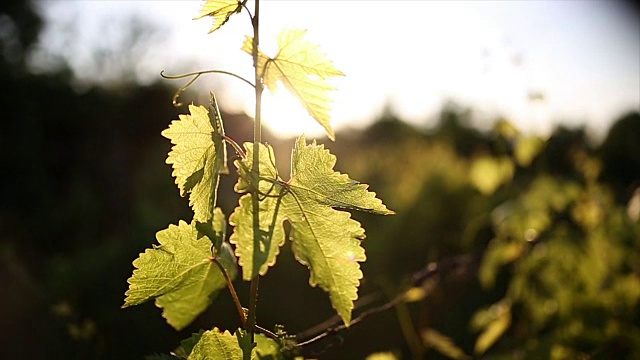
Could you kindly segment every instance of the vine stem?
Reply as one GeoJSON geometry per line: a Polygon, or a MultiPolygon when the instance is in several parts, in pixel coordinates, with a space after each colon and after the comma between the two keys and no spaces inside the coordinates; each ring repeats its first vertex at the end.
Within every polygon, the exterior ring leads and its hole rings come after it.
{"type": "MultiPolygon", "coordinates": [[[[254,13],[252,17],[253,35],[253,46],[252,53],[254,69],[255,83],[255,111],[252,168],[251,175],[254,186],[252,193],[253,231],[254,238],[253,241],[253,264],[257,263],[258,252],[260,248],[260,235],[259,200],[258,196],[259,190],[259,145],[261,141],[261,100],[263,88],[261,77],[261,70],[258,65],[259,27],[259,0],[255,0],[254,13]]],[[[256,322],[256,311],[259,281],[259,274],[253,273],[251,281],[248,317],[245,329],[248,333],[251,343],[254,343],[254,337],[256,322]]],[[[247,360],[251,360],[251,350],[247,354],[246,350],[243,354],[243,359],[247,360]]],[[[255,268],[251,271],[255,272],[255,268]]]]}

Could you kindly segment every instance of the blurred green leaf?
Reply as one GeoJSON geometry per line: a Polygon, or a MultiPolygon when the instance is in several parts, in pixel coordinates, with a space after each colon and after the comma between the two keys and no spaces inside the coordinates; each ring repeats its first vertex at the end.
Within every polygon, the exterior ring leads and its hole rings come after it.
{"type": "Polygon", "coordinates": [[[484,195],[490,195],[501,185],[506,183],[512,179],[515,168],[513,162],[507,157],[495,158],[487,156],[482,156],[473,161],[469,174],[471,183],[484,195]]]}
{"type": "Polygon", "coordinates": [[[442,354],[452,359],[461,360],[467,360],[472,358],[469,355],[465,354],[463,350],[456,346],[452,339],[442,334],[436,330],[431,328],[427,328],[421,331],[421,335],[424,345],[428,347],[432,347],[442,354]]]}
{"type": "Polygon", "coordinates": [[[510,121],[503,119],[494,122],[494,131],[498,133],[501,136],[509,140],[513,140],[520,136],[520,132],[516,126],[510,121]]]}
{"type": "Polygon", "coordinates": [[[377,352],[379,353],[374,353],[367,356],[365,360],[398,360],[399,358],[397,355],[391,352],[377,352]]]}
{"type": "Polygon", "coordinates": [[[514,152],[514,156],[516,161],[518,165],[525,167],[529,166],[533,160],[541,151],[545,144],[544,140],[537,136],[530,136],[526,137],[520,137],[516,142],[514,152]]]}
{"type": "Polygon", "coordinates": [[[481,311],[477,313],[472,320],[472,326],[476,329],[485,329],[478,337],[475,344],[474,352],[479,355],[483,354],[501,337],[511,324],[511,306],[509,300],[505,300],[493,305],[487,310],[481,311]]]}
{"type": "Polygon", "coordinates": [[[520,242],[508,242],[496,241],[494,240],[489,246],[483,258],[481,266],[479,270],[479,279],[484,288],[490,288],[494,286],[497,274],[501,266],[512,262],[520,256],[525,248],[525,244],[520,242]]]}

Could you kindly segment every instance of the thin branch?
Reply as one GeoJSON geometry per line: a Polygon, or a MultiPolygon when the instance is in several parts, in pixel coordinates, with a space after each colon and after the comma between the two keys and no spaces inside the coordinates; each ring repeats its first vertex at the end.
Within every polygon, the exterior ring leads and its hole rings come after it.
{"type": "MultiPolygon", "coordinates": [[[[297,334],[295,338],[301,338],[301,339],[313,337],[317,334],[322,332],[334,326],[339,323],[341,319],[339,315],[336,314],[331,317],[314,326],[303,331],[297,334]]],[[[380,293],[372,293],[363,296],[356,300],[355,305],[355,309],[359,309],[364,307],[374,302],[382,299],[383,295],[380,293]]]]}
{"type": "MultiPolygon", "coordinates": [[[[361,322],[370,316],[389,310],[404,301],[406,294],[410,289],[421,285],[426,281],[444,272],[452,271],[464,266],[468,266],[476,262],[481,257],[478,255],[473,255],[465,254],[445,259],[436,264],[436,262],[430,263],[421,270],[412,275],[410,285],[401,291],[389,301],[379,306],[364,311],[350,322],[349,328],[361,322]]],[[[297,347],[301,348],[312,344],[318,341],[334,335],[348,328],[344,323],[336,326],[337,322],[324,321],[321,325],[327,326],[323,332],[307,340],[298,343],[297,347]],[[326,323],[334,324],[334,326],[329,325],[326,323]]],[[[308,330],[301,333],[299,335],[311,333],[308,330]]],[[[311,329],[316,329],[321,326],[315,326],[311,329]]]]}
{"type": "MultiPolygon", "coordinates": [[[[359,316],[352,320],[349,326],[351,327],[359,323],[371,315],[383,312],[395,306],[399,302],[403,300],[406,290],[388,302],[382,305],[365,311],[359,315],[359,316]]],[[[322,333],[308,340],[301,342],[296,345],[299,347],[303,347],[322,339],[328,336],[349,328],[344,324],[337,325],[339,326],[329,328],[322,333]]]]}

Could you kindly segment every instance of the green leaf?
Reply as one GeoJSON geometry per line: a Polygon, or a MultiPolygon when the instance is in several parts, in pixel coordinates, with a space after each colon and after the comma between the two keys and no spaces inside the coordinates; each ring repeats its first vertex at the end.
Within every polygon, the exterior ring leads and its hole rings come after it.
{"type": "Polygon", "coordinates": [[[520,257],[526,248],[524,243],[519,241],[501,241],[493,240],[484,255],[478,276],[481,284],[484,288],[491,288],[495,285],[495,281],[501,267],[514,261],[520,257]]]}
{"type": "Polygon", "coordinates": [[[336,157],[321,145],[317,145],[315,140],[307,146],[305,137],[301,136],[297,141],[292,154],[292,162],[291,177],[287,184],[293,197],[312,206],[326,206],[363,211],[383,215],[394,215],[393,211],[387,209],[381,200],[377,198],[374,192],[367,191],[368,186],[351,179],[346,175],[332,170],[336,163],[336,157]]]}
{"type": "MultiPolygon", "coordinates": [[[[264,197],[259,203],[260,239],[259,246],[254,252],[253,213],[251,195],[247,194],[240,198],[239,205],[229,219],[230,225],[235,226],[234,231],[230,238],[230,243],[243,245],[236,247],[236,254],[239,259],[238,263],[243,269],[243,278],[250,281],[256,274],[265,275],[269,266],[275,265],[276,257],[279,252],[279,247],[283,245],[285,240],[284,230],[281,225],[283,220],[278,211],[282,200],[273,196],[278,194],[275,189],[274,179],[279,179],[275,165],[275,156],[271,147],[260,145],[259,150],[260,173],[263,179],[271,179],[271,181],[259,181],[260,193],[270,195],[264,197]],[[236,221],[236,219],[251,219],[251,221],[236,221]]],[[[255,186],[250,183],[252,158],[244,161],[235,161],[240,176],[234,188],[236,192],[241,193],[250,192],[255,186]]],[[[252,157],[254,147],[250,144],[245,144],[245,148],[249,151],[247,158],[252,157]]]]}
{"type": "MultiPolygon", "coordinates": [[[[238,338],[227,331],[222,332],[216,328],[203,333],[199,341],[195,346],[188,359],[193,360],[241,360],[243,354],[238,342],[238,338]]],[[[255,341],[257,346],[253,348],[251,359],[284,359],[277,342],[261,334],[255,334],[255,341]]]]}
{"type": "MultiPolygon", "coordinates": [[[[335,140],[335,135],[329,119],[329,107],[330,99],[327,92],[335,89],[325,80],[329,77],[344,76],[342,72],[336,69],[331,61],[326,58],[324,54],[320,53],[317,45],[303,40],[307,30],[292,29],[282,31],[278,37],[278,52],[276,56],[271,58],[259,51],[257,65],[266,87],[274,94],[278,91],[278,82],[282,83],[292,94],[296,96],[307,111],[324,129],[331,140],[335,140]]],[[[243,45],[243,50],[251,55],[253,51],[253,41],[252,37],[247,37],[243,45]]]]}
{"type": "Polygon", "coordinates": [[[213,18],[213,25],[209,32],[210,33],[215,31],[225,24],[234,13],[239,13],[242,9],[242,2],[235,0],[207,0],[197,16],[192,20],[197,20],[202,18],[208,16],[213,18]]]}
{"type": "Polygon", "coordinates": [[[533,160],[540,152],[543,148],[545,144],[544,140],[537,136],[531,136],[527,137],[519,137],[515,145],[514,152],[514,157],[517,163],[521,166],[526,167],[530,165],[533,160]]]}
{"type": "Polygon", "coordinates": [[[181,359],[187,359],[193,350],[195,346],[200,340],[204,332],[205,331],[201,330],[197,333],[195,333],[190,337],[182,341],[181,342],[179,347],[173,351],[173,355],[181,359]]]}
{"type": "Polygon", "coordinates": [[[255,351],[259,359],[264,360],[285,360],[285,357],[281,350],[280,345],[274,339],[269,338],[262,334],[256,334],[255,337],[256,344],[255,351]]]}
{"type": "Polygon", "coordinates": [[[476,341],[474,349],[476,354],[481,355],[485,353],[502,335],[509,327],[511,324],[511,301],[504,299],[503,300],[495,304],[488,309],[475,314],[472,320],[472,326],[477,329],[484,328],[483,332],[479,336],[476,341]]]}
{"type": "MultiPolygon", "coordinates": [[[[229,240],[236,245],[236,254],[243,269],[243,278],[248,281],[258,274],[263,275],[274,262],[280,247],[284,242],[283,220],[287,220],[291,225],[290,239],[293,243],[293,252],[298,261],[311,269],[310,286],[318,285],[329,294],[333,306],[346,324],[350,322],[353,302],[357,297],[357,290],[362,274],[358,263],[366,259],[364,251],[359,242],[365,238],[364,228],[347,213],[335,208],[352,209],[386,215],[392,214],[372,192],[367,191],[368,186],[352,180],[346,175],[332,170],[337,158],[321,145],[307,144],[305,138],[301,135],[293,151],[291,177],[287,183],[278,177],[271,147],[260,144],[260,202],[260,234],[258,248],[254,250],[252,195],[248,194],[241,197],[239,206],[229,218],[235,229],[229,240]]],[[[246,143],[247,156],[243,161],[235,161],[241,177],[235,188],[240,192],[245,192],[257,186],[251,184],[249,171],[252,167],[252,144],[246,143]]]]}
{"type": "Polygon", "coordinates": [[[198,239],[203,236],[207,236],[214,244],[216,251],[221,251],[221,247],[223,243],[226,238],[226,229],[227,225],[225,215],[219,207],[216,207],[213,212],[214,214],[213,218],[211,222],[204,223],[196,222],[195,226],[198,231],[198,239]]]}
{"type": "Polygon", "coordinates": [[[242,360],[242,351],[239,346],[236,337],[227,331],[221,332],[216,328],[203,333],[200,339],[193,349],[188,359],[193,360],[242,360]]]}
{"type": "Polygon", "coordinates": [[[212,93],[212,106],[211,113],[203,106],[189,105],[190,115],[180,115],[178,120],[173,120],[169,127],[162,132],[163,136],[171,140],[174,145],[165,162],[173,165],[172,176],[177,177],[175,181],[183,196],[190,192],[189,203],[194,212],[194,218],[197,222],[206,223],[211,222],[214,215],[220,173],[229,173],[226,164],[226,149],[223,142],[224,131],[220,115],[215,98],[212,93]]]}
{"type": "MultiPolygon", "coordinates": [[[[200,313],[206,309],[219,290],[223,289],[227,286],[224,276],[217,266],[211,259],[211,251],[212,243],[208,237],[198,238],[198,232],[195,225],[180,221],[178,226],[172,225],[156,234],[157,239],[160,244],[152,249],[148,249],[133,262],[135,269],[132,276],[128,281],[130,285],[126,293],[125,303],[122,307],[137,305],[155,298],[156,306],[163,308],[163,315],[169,324],[178,330],[182,329],[192,322],[200,313]]],[[[217,256],[230,277],[234,278],[236,274],[235,258],[229,245],[225,243],[217,256]]]]}
{"type": "Polygon", "coordinates": [[[485,195],[490,195],[501,185],[507,183],[513,176],[515,169],[515,167],[511,159],[505,157],[499,158],[495,158],[487,156],[482,156],[473,161],[470,171],[469,177],[471,182],[479,191],[485,195]]]}
{"type": "Polygon", "coordinates": [[[398,360],[399,358],[397,355],[391,352],[377,352],[379,353],[374,353],[367,356],[365,360],[398,360]]]}
{"type": "Polygon", "coordinates": [[[230,238],[231,243],[236,245],[236,254],[239,258],[238,262],[243,270],[243,279],[250,280],[257,274],[265,275],[269,267],[274,265],[280,246],[284,245],[285,237],[284,230],[282,226],[283,219],[281,214],[276,210],[281,202],[280,198],[267,197],[259,202],[260,226],[260,239],[258,248],[254,250],[254,239],[252,199],[250,194],[244,194],[239,201],[239,205],[229,219],[229,223],[236,228],[230,238]]]}

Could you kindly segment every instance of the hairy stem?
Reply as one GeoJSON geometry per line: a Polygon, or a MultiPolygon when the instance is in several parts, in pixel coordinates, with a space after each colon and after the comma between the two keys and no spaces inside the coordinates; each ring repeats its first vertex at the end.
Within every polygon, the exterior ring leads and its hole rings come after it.
{"type": "MultiPolygon", "coordinates": [[[[260,243],[259,196],[259,145],[261,141],[261,101],[263,86],[261,76],[261,70],[258,65],[259,27],[259,0],[256,0],[252,19],[253,31],[253,52],[252,50],[255,80],[255,111],[254,134],[252,168],[251,176],[254,187],[252,191],[253,231],[254,236],[253,257],[253,264],[257,263],[258,252],[260,248],[260,243]]],[[[249,336],[252,343],[254,343],[254,335],[256,323],[256,309],[258,293],[259,278],[259,274],[255,273],[251,279],[248,318],[245,328],[249,336]]],[[[250,360],[251,352],[243,354],[243,359],[250,360]]]]}

